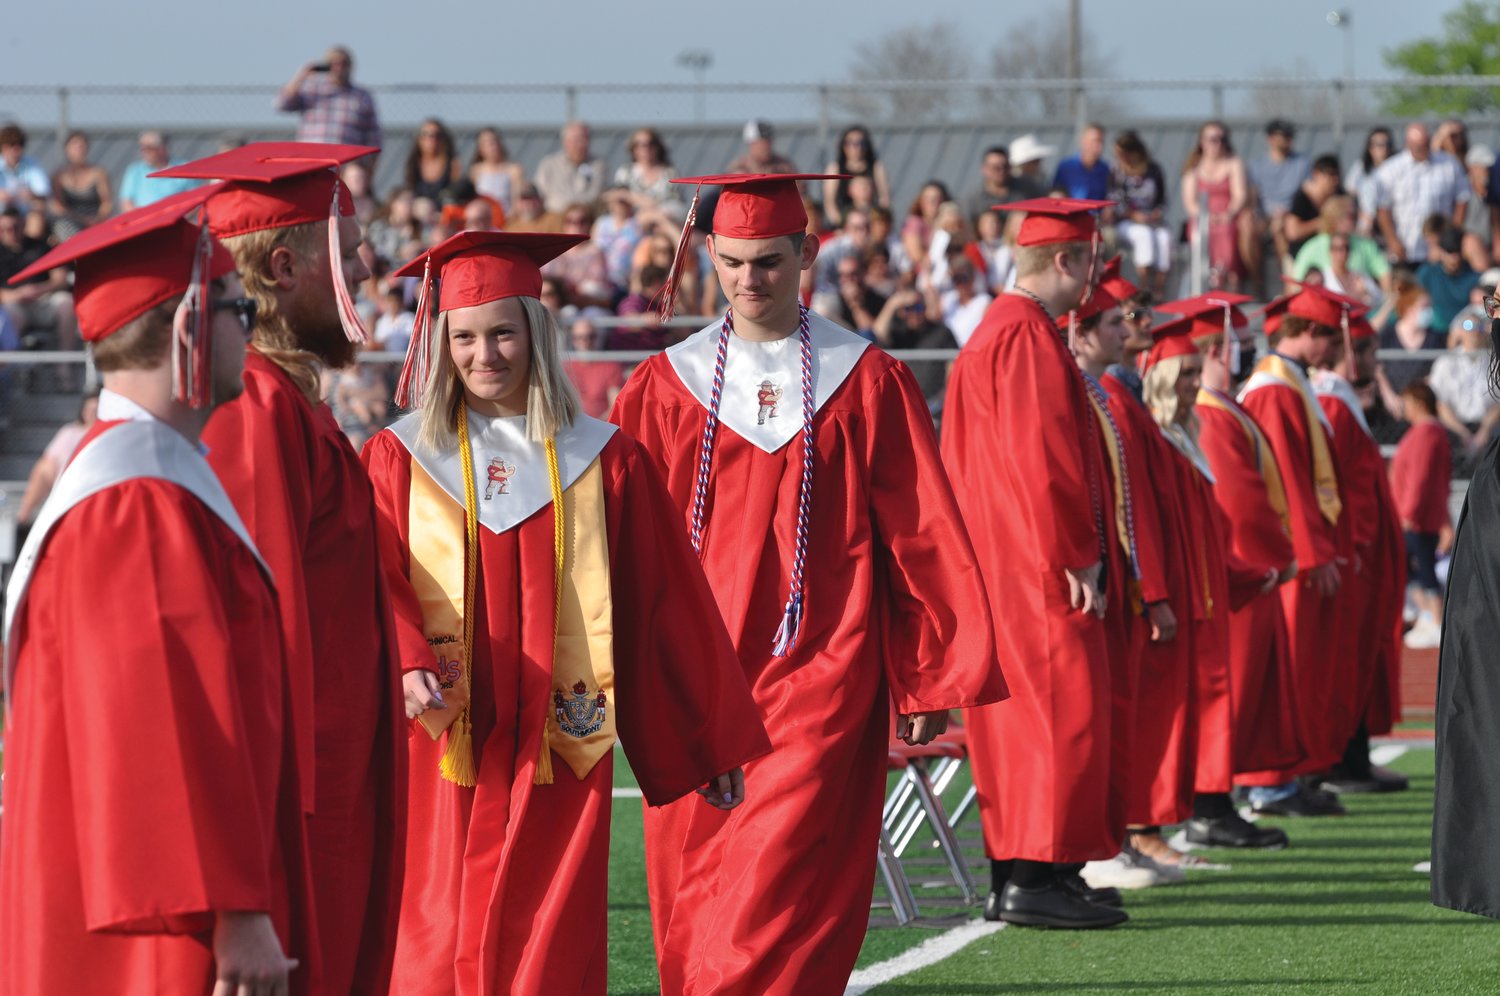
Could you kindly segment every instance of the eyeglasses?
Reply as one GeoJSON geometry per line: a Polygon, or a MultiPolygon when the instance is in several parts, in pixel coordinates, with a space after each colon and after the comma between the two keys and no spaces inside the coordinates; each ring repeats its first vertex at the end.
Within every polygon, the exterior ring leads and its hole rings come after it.
{"type": "Polygon", "coordinates": [[[1483,298],[1483,306],[1486,316],[1492,320],[1500,317],[1500,299],[1492,295],[1488,295],[1483,298]]]}
{"type": "Polygon", "coordinates": [[[1152,316],[1152,310],[1141,308],[1122,312],[1122,318],[1127,321],[1150,320],[1152,316]]]}
{"type": "Polygon", "coordinates": [[[239,297],[216,300],[212,303],[212,310],[216,312],[230,310],[234,312],[247,336],[254,330],[259,306],[255,300],[247,297],[239,297]]]}

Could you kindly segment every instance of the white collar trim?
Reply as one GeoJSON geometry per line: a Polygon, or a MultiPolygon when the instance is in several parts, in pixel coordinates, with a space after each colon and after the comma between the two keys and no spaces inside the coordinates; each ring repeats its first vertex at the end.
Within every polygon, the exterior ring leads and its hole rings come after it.
{"type": "Polygon", "coordinates": [[[1333,397],[1344,405],[1354,417],[1364,433],[1373,438],[1372,433],[1362,407],[1352,385],[1348,380],[1334,371],[1326,370],[1313,371],[1311,378],[1312,389],[1320,397],[1333,397]]]}
{"type": "MultiPolygon", "coordinates": [[[[498,535],[516,527],[552,501],[545,446],[526,437],[526,416],[502,418],[479,415],[471,410],[467,414],[472,449],[479,523],[498,535]]],[[[561,484],[565,491],[587,470],[617,430],[615,425],[579,414],[573,425],[557,433],[556,446],[561,484]]],[[[460,455],[456,446],[452,452],[434,455],[417,443],[419,420],[415,412],[400,419],[389,428],[413,458],[452,499],[462,507],[465,493],[460,455]]]]}
{"type": "MultiPolygon", "coordinates": [[[[718,418],[722,424],[767,453],[776,453],[800,433],[802,426],[800,381],[801,369],[799,337],[796,333],[775,342],[754,342],[731,335],[727,351],[724,389],[718,418]]],[[[808,314],[811,337],[815,412],[823,406],[847,378],[870,343],[812,311],[808,314]]],[[[665,352],[680,381],[706,410],[710,407],[721,323],[716,321],[665,352]]]]}

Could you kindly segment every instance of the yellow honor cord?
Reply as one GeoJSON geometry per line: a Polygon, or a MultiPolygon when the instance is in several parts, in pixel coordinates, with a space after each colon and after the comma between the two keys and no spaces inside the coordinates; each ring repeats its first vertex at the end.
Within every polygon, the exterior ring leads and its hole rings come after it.
{"type": "MultiPolygon", "coordinates": [[[[463,664],[465,684],[472,689],[472,658],[474,646],[474,622],[479,552],[476,484],[474,477],[472,447],[468,429],[467,406],[461,402],[458,407],[456,422],[465,492],[465,580],[463,612],[463,664]]],[[[472,787],[477,783],[473,750],[470,708],[467,704],[447,733],[447,739],[440,763],[440,773],[443,778],[464,787],[472,787]]]]}
{"type": "MultiPolygon", "coordinates": [[[[553,652],[556,657],[558,627],[558,619],[561,609],[566,547],[566,526],[562,487],[554,437],[549,437],[545,442],[554,517],[554,631],[553,652]]],[[[554,779],[551,755],[550,728],[553,719],[550,714],[544,719],[538,763],[534,777],[534,784],[552,784],[554,779]]]]}

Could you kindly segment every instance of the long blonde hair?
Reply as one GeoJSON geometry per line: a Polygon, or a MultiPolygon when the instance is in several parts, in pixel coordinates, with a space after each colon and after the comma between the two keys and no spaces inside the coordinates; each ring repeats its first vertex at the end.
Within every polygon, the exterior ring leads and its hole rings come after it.
{"type": "Polygon", "coordinates": [[[1188,411],[1185,418],[1179,419],[1181,405],[1177,394],[1176,385],[1181,373],[1184,357],[1178,356],[1158,361],[1146,370],[1142,379],[1142,391],[1144,399],[1158,425],[1168,431],[1180,426],[1196,446],[1199,436],[1199,422],[1195,412],[1188,411]]]}
{"type": "MultiPolygon", "coordinates": [[[[530,338],[530,367],[527,397],[527,436],[538,444],[574,423],[581,411],[581,403],[576,390],[567,376],[561,361],[561,334],[551,313],[537,298],[521,296],[519,300],[526,314],[530,338]]],[[[452,361],[449,345],[447,312],[440,312],[433,327],[427,377],[416,412],[419,418],[418,443],[433,453],[447,452],[457,447],[456,416],[464,397],[461,379],[452,361]]]]}
{"type": "Polygon", "coordinates": [[[324,365],[317,355],[300,347],[295,333],[275,294],[275,280],[269,269],[270,256],[275,249],[285,247],[298,257],[311,258],[316,252],[320,238],[326,238],[327,223],[314,222],[277,228],[262,229],[224,238],[223,243],[234,257],[246,294],[257,303],[257,320],[252,339],[258,351],[286,372],[310,403],[316,406],[321,400],[320,375],[324,365]]]}

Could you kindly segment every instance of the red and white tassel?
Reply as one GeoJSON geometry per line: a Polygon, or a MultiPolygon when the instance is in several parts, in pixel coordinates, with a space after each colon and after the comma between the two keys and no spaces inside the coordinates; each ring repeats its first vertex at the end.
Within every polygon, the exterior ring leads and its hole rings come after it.
{"type": "Polygon", "coordinates": [[[701,183],[695,189],[683,226],[667,278],[655,302],[658,319],[663,324],[673,319],[683,263],[690,243],[691,235],[696,220],[701,188],[701,183]]]}
{"type": "Polygon", "coordinates": [[[328,226],[328,251],[330,263],[332,285],[334,289],[341,324],[348,340],[360,344],[368,343],[370,337],[361,320],[343,275],[343,261],[339,231],[340,223],[340,200],[341,182],[335,179],[328,226]]]}
{"type": "Polygon", "coordinates": [[[1341,317],[1340,321],[1345,351],[1343,367],[1345,378],[1352,383],[1356,378],[1356,374],[1353,345],[1348,306],[1342,306],[1341,311],[1341,317]]]}
{"type": "Polygon", "coordinates": [[[427,377],[431,345],[432,321],[430,299],[432,261],[428,253],[418,292],[413,330],[408,349],[395,390],[394,399],[399,407],[410,409],[418,406],[427,377]]]}
{"type": "Polygon", "coordinates": [[[1225,342],[1228,353],[1228,365],[1231,374],[1237,376],[1240,372],[1240,367],[1242,358],[1240,344],[1233,326],[1233,319],[1232,306],[1229,302],[1218,299],[1210,298],[1209,303],[1223,306],[1223,323],[1225,342]]]}
{"type": "Polygon", "coordinates": [[[1077,314],[1076,310],[1069,310],[1068,315],[1067,344],[1069,353],[1075,356],[1077,355],[1077,314]]]}
{"type": "Polygon", "coordinates": [[[214,242],[206,223],[201,224],[188,286],[173,316],[172,367],[174,400],[185,403],[194,408],[208,407],[212,402],[212,338],[209,275],[214,242]]]}

